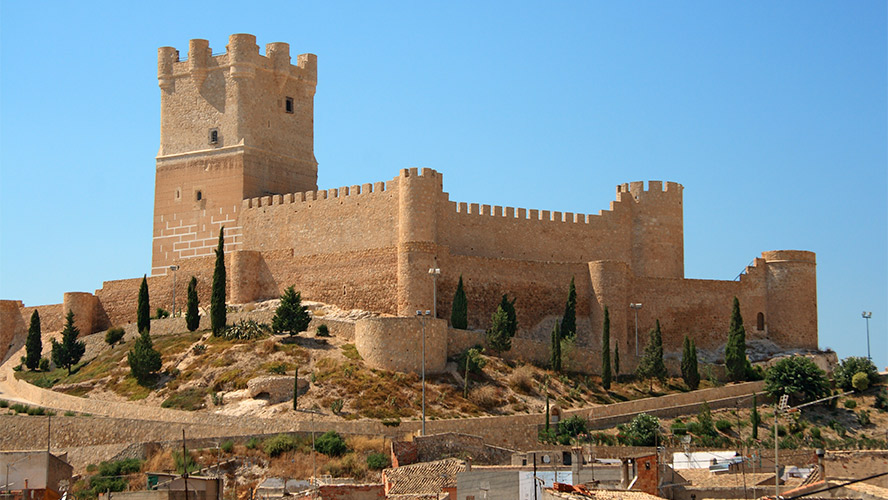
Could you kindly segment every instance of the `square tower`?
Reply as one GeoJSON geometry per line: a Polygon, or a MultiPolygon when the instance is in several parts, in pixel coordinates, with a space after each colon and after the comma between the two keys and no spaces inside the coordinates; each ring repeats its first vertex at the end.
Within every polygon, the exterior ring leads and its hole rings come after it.
{"type": "Polygon", "coordinates": [[[246,34],[230,35],[226,53],[213,55],[207,40],[191,39],[187,60],[181,60],[175,47],[158,48],[158,79],[161,90],[161,123],[160,146],[156,161],[156,171],[152,274],[164,274],[169,266],[180,259],[211,254],[217,242],[220,227],[224,226],[226,250],[239,246],[238,212],[243,199],[268,195],[317,190],[317,164],[313,150],[313,101],[317,79],[317,57],[312,54],[298,55],[296,66],[290,63],[289,45],[285,43],[268,43],[265,56],[260,55],[255,36],[246,34]]]}

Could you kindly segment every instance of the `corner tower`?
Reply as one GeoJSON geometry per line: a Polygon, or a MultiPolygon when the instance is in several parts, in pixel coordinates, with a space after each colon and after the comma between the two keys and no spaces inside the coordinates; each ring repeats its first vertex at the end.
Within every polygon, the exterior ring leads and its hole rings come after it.
{"type": "Polygon", "coordinates": [[[181,259],[211,254],[216,244],[220,227],[225,226],[226,251],[239,246],[238,211],[244,198],[317,190],[317,165],[313,150],[313,101],[317,79],[317,60],[314,54],[297,55],[296,65],[291,64],[288,43],[267,44],[265,56],[260,55],[255,36],[246,34],[230,35],[226,52],[214,56],[206,40],[190,40],[187,60],[182,60],[174,47],[158,48],[158,80],[161,91],[161,123],[160,146],[156,162],[155,205],[152,262],[152,275],[164,274],[168,266],[181,259]]]}

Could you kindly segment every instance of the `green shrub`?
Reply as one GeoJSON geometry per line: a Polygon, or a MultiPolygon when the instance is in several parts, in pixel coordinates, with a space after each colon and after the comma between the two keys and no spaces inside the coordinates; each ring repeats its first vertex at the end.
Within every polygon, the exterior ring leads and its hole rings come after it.
{"type": "Polygon", "coordinates": [[[208,347],[204,344],[197,344],[192,347],[192,351],[194,355],[199,356],[205,353],[207,348],[208,347]]]}
{"type": "Polygon", "coordinates": [[[569,438],[573,438],[578,436],[587,432],[587,420],[577,415],[563,420],[559,421],[557,427],[557,433],[559,436],[566,436],[569,438]]]}
{"type": "Polygon", "coordinates": [[[882,411],[888,411],[888,390],[882,389],[876,394],[874,402],[874,407],[882,411]]]}
{"type": "Polygon", "coordinates": [[[190,411],[194,411],[205,407],[205,400],[207,393],[207,388],[194,387],[186,389],[170,395],[161,405],[164,408],[172,408],[190,411]]]}
{"type": "Polygon", "coordinates": [[[659,419],[652,415],[642,413],[634,417],[630,424],[618,426],[622,440],[627,444],[631,446],[654,446],[657,441],[657,437],[659,434],[659,419]]]}
{"type": "MultiPolygon", "coordinates": [[[[329,329],[327,325],[325,324],[320,324],[316,329],[315,336],[318,337],[330,337],[329,329]]],[[[369,456],[368,459],[369,461],[369,456]]]]}
{"type": "Polygon", "coordinates": [[[222,451],[226,453],[230,453],[233,451],[234,447],[234,442],[231,440],[226,440],[221,443],[220,447],[222,451]]]}
{"type": "Polygon", "coordinates": [[[342,399],[335,399],[331,404],[331,410],[335,415],[339,415],[341,413],[344,404],[342,399]]]}
{"type": "Polygon", "coordinates": [[[870,413],[866,410],[862,410],[857,413],[857,415],[858,423],[863,426],[868,426],[871,422],[869,414],[870,413]]]}
{"type": "Polygon", "coordinates": [[[260,441],[257,437],[253,437],[248,440],[246,444],[246,448],[251,450],[256,449],[260,446],[260,441]]]}
{"type": "Polygon", "coordinates": [[[76,415],[76,413],[72,411],[68,410],[70,411],[65,411],[64,416],[68,417],[72,417],[76,415]]]}
{"type": "Polygon", "coordinates": [[[0,408],[8,408],[9,406],[9,402],[5,400],[0,399],[0,408]]]}
{"type": "Polygon", "coordinates": [[[39,370],[45,372],[49,371],[50,367],[50,362],[48,358],[42,357],[39,361],[39,370]]]}
{"type": "Polygon", "coordinates": [[[732,423],[728,420],[724,419],[720,419],[715,422],[715,426],[718,431],[725,432],[729,432],[732,428],[732,423]]]}
{"type": "Polygon", "coordinates": [[[121,341],[125,334],[125,330],[119,327],[115,327],[109,329],[106,333],[105,337],[105,341],[108,345],[112,346],[121,341]]]}
{"type": "Polygon", "coordinates": [[[166,310],[162,308],[156,308],[155,318],[159,319],[168,318],[170,315],[169,311],[166,310]]]}
{"type": "Polygon", "coordinates": [[[343,438],[336,431],[328,431],[317,439],[315,445],[315,450],[329,456],[340,456],[347,450],[347,446],[343,438]]]}
{"type": "Polygon", "coordinates": [[[688,431],[688,426],[683,422],[678,420],[674,421],[670,427],[672,434],[681,436],[682,435],[686,435],[688,431]]]}
{"type": "Polygon", "coordinates": [[[821,439],[821,429],[818,427],[812,427],[808,430],[810,435],[813,439],[817,440],[821,439]]]}
{"type": "Polygon", "coordinates": [[[856,408],[857,404],[856,400],[851,399],[847,399],[843,401],[843,403],[844,407],[848,409],[852,409],[856,408]]]}
{"type": "Polygon", "coordinates": [[[268,371],[273,374],[282,375],[286,373],[287,366],[286,363],[280,362],[279,363],[275,363],[268,367],[268,371]]]}
{"type": "Polygon", "coordinates": [[[374,470],[379,470],[387,468],[391,466],[391,461],[389,455],[384,453],[380,453],[372,453],[367,456],[366,462],[369,469],[374,470]]]}
{"type": "Polygon", "coordinates": [[[483,347],[479,346],[475,346],[464,351],[457,356],[457,366],[458,372],[463,376],[466,372],[466,364],[468,361],[468,372],[474,374],[481,374],[487,362],[482,356],[483,347]]]}
{"type": "Polygon", "coordinates": [[[859,392],[865,391],[869,386],[869,379],[867,374],[863,372],[859,372],[854,374],[852,378],[852,385],[855,390],[859,392]]]}
{"type": "Polygon", "coordinates": [[[876,384],[879,380],[878,370],[873,362],[865,357],[849,357],[842,360],[833,372],[833,376],[836,386],[846,391],[854,390],[853,381],[854,375],[861,372],[867,375],[869,385],[876,384]]]}
{"type": "Polygon", "coordinates": [[[231,340],[255,340],[265,338],[271,334],[271,329],[268,325],[259,323],[253,320],[242,320],[239,322],[227,327],[221,335],[224,339],[231,340]]]}
{"type": "Polygon", "coordinates": [[[45,409],[41,407],[29,407],[26,411],[28,415],[37,416],[41,416],[45,414],[45,409]]]}
{"type": "MultiPolygon", "coordinates": [[[[263,444],[263,449],[265,453],[271,457],[275,457],[298,448],[299,444],[298,440],[294,436],[283,434],[279,434],[279,435],[266,439],[263,444]]],[[[248,448],[250,443],[248,441],[248,448]]]]}

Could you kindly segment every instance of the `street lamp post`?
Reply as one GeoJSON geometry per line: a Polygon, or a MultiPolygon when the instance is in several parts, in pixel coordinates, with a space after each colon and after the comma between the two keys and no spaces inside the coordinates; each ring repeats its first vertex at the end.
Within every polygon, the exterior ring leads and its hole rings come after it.
{"type": "Polygon", "coordinates": [[[869,320],[872,316],[872,312],[862,311],[862,316],[866,321],[867,343],[867,358],[871,360],[870,349],[870,345],[869,324],[869,320]]]}
{"type": "Polygon", "coordinates": [[[630,303],[630,308],[634,310],[635,314],[635,352],[636,358],[639,357],[638,336],[638,310],[642,308],[642,303],[630,303]]]}
{"type": "Polygon", "coordinates": [[[179,269],[179,265],[170,265],[169,268],[173,273],[173,291],[172,298],[173,296],[172,313],[172,317],[175,317],[176,313],[176,284],[175,286],[176,280],[176,273],[179,269]]]}
{"type": "Polygon", "coordinates": [[[788,395],[784,394],[780,398],[774,413],[774,433],[775,455],[775,498],[780,498],[779,493],[779,482],[780,478],[779,469],[779,462],[778,455],[779,451],[778,430],[778,416],[781,411],[786,411],[788,408],[788,395]]]}
{"type": "Polygon", "coordinates": [[[425,437],[426,407],[425,384],[425,346],[426,342],[425,333],[425,318],[432,314],[430,310],[423,311],[417,309],[416,314],[420,320],[422,328],[422,364],[421,368],[422,386],[422,416],[421,435],[425,437]]]}
{"type": "Polygon", "coordinates": [[[440,276],[441,272],[440,268],[434,267],[435,268],[430,268],[428,272],[432,276],[433,280],[433,296],[432,313],[432,317],[437,318],[436,305],[437,300],[436,299],[436,281],[438,276],[440,276]]]}

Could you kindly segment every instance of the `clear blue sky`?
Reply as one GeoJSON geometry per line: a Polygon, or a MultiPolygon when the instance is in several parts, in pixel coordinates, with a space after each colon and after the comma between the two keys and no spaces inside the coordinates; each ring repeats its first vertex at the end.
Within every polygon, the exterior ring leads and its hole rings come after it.
{"type": "Polygon", "coordinates": [[[667,179],[685,185],[685,253],[687,277],[731,280],[765,249],[802,249],[817,252],[820,344],[844,355],[866,355],[864,310],[871,311],[872,354],[880,368],[888,365],[888,207],[886,97],[886,2],[882,1],[826,2],[277,2],[4,2],[0,3],[2,47],[0,78],[0,297],[32,304],[60,303],[64,291],[95,291],[106,280],[136,277],[150,271],[154,166],[159,134],[159,91],[156,78],[156,47],[175,46],[184,54],[191,38],[207,38],[214,52],[223,52],[229,33],[255,33],[259,43],[289,42],[292,55],[309,51],[319,56],[319,80],[315,104],[315,147],[322,189],[392,179],[400,168],[426,166],[441,171],[452,200],[585,213],[607,208],[617,184],[636,180],[667,179]]]}

